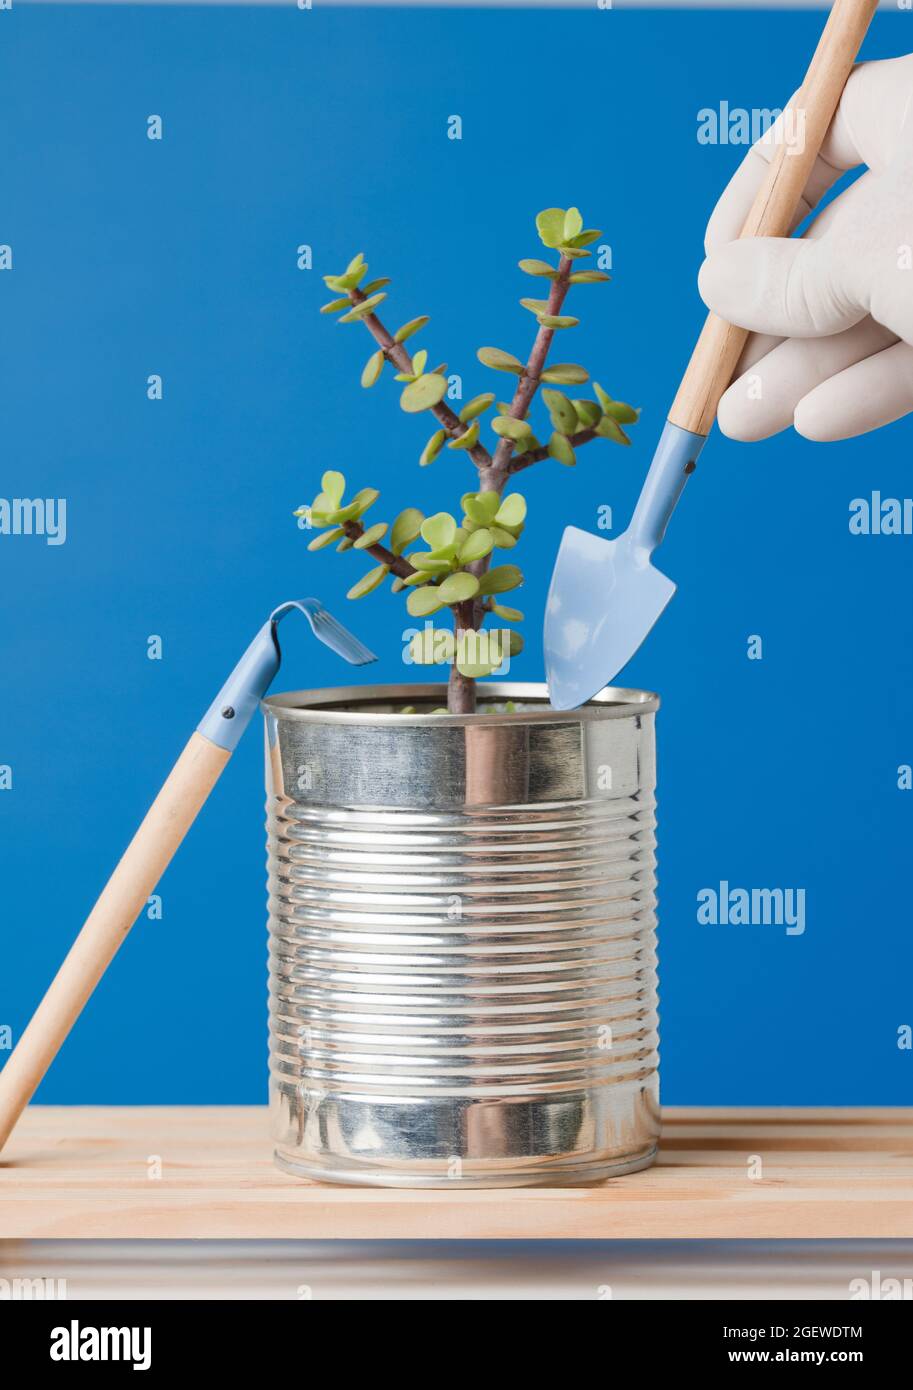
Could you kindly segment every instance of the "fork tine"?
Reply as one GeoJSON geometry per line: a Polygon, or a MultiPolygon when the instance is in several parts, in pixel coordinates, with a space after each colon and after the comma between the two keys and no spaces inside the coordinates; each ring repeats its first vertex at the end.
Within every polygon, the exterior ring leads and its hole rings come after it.
{"type": "Polygon", "coordinates": [[[318,639],[351,664],[360,665],[376,661],[376,655],[328,612],[320,601],[312,597],[288,601],[272,611],[271,620],[274,626],[290,609],[297,609],[306,616],[314,634],[318,639]]]}
{"type": "Polygon", "coordinates": [[[315,623],[314,627],[315,635],[339,655],[351,663],[358,665],[370,663],[377,659],[376,655],[347,629],[321,605],[317,605],[314,615],[315,623]]]}

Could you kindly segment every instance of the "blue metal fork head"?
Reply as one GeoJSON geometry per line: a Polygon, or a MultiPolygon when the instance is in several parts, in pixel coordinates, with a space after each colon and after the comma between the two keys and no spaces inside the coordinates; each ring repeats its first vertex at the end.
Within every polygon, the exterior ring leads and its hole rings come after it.
{"type": "Polygon", "coordinates": [[[352,664],[363,664],[377,658],[333,617],[317,599],[307,598],[285,602],[276,608],[258,632],[229,676],[198,726],[197,731],[219,747],[233,751],[280,668],[281,655],[276,626],[290,611],[297,610],[304,614],[318,639],[352,664]]]}

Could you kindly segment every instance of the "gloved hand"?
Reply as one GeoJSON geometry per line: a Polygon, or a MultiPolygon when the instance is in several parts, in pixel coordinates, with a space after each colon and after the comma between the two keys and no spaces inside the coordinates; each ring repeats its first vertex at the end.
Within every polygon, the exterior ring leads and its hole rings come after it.
{"type": "Polygon", "coordinates": [[[803,220],[844,172],[863,164],[868,169],[817,216],[803,238],[736,239],[774,149],[773,132],[751,149],[721,197],[708,224],[699,288],[708,307],[729,321],[752,331],[733,381],[720,402],[717,421],[725,434],[742,441],[763,439],[792,425],[811,440],[840,440],[874,429],[913,411],[913,59],[912,55],[858,66],[851,75],[811,175],[794,226],[803,220]]]}

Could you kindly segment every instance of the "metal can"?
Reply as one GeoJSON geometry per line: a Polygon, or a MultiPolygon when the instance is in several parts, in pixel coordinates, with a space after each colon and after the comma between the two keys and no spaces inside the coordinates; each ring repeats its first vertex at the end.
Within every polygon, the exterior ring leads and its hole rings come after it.
{"type": "Polygon", "coordinates": [[[545,686],[487,683],[475,715],[431,714],[447,697],[440,685],[356,687],[280,694],[263,701],[267,730],[271,1111],[277,1163],[287,1171],[316,1180],[406,1187],[551,1185],[587,1182],[649,1166],[659,1133],[655,923],[655,714],[659,699],[648,692],[610,688],[582,709],[560,713],[549,708],[545,686]]]}

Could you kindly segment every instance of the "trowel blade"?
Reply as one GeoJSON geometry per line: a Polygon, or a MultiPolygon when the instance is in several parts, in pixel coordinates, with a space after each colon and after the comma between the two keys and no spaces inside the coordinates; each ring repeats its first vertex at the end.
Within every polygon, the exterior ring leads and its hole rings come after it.
{"type": "Polygon", "coordinates": [[[551,703],[556,710],[570,710],[585,703],[614,679],[641,645],[674,593],[677,586],[650,563],[650,551],[632,544],[626,532],[614,542],[571,526],[564,531],[549,591],[544,628],[545,665],[551,703]]]}

